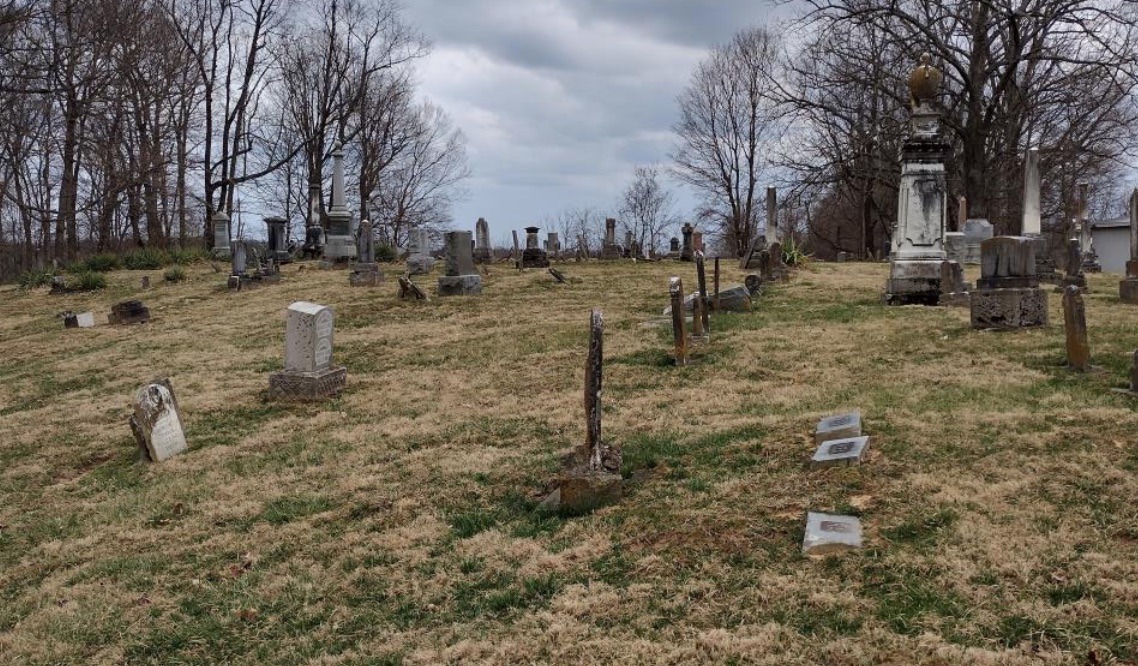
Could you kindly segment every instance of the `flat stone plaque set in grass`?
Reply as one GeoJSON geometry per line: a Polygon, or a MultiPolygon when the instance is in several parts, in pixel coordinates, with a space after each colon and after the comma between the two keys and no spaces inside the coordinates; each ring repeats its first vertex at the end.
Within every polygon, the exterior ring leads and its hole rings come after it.
{"type": "MultiPolygon", "coordinates": [[[[858,465],[864,460],[869,448],[869,436],[862,436],[862,420],[859,410],[822,418],[814,432],[814,442],[817,447],[811,461],[811,466],[817,468],[858,465]]],[[[803,553],[810,556],[822,556],[862,548],[862,527],[859,518],[824,513],[808,512],[802,547],[803,553]]]]}

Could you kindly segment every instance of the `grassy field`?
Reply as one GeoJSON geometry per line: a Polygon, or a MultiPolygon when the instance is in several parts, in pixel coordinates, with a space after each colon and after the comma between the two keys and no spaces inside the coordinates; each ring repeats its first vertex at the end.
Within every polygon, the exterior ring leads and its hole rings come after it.
{"type": "MultiPolygon", "coordinates": [[[[137,290],[142,271],[114,273],[103,293],[75,296],[0,290],[0,664],[431,664],[437,663],[692,664],[1138,664],[1138,401],[1119,395],[1138,341],[1138,308],[1118,303],[1116,277],[1092,276],[1087,308],[1096,372],[1081,376],[1065,370],[1060,297],[1051,294],[1051,328],[1013,333],[973,332],[965,309],[885,308],[878,300],[888,267],[881,264],[812,265],[764,294],[753,313],[713,315],[711,341],[690,368],[671,367],[669,329],[642,325],[661,316],[670,273],[695,283],[691,264],[565,264],[570,285],[555,285],[545,272],[491,268],[482,297],[400,303],[392,275],[381,290],[348,289],[346,273],[286,268],[282,284],[240,294],[223,291],[224,275],[195,266],[184,283],[137,290]],[[623,446],[626,472],[649,471],[619,505],[568,519],[534,510],[566,451],[584,439],[582,392],[590,306],[606,312],[605,436],[623,446]],[[263,400],[269,374],[283,364],[283,309],[297,299],[336,307],[336,362],[348,366],[349,389],[340,399],[313,406],[276,405],[263,400]],[[163,465],[140,464],[127,421],[134,389],[160,375],[172,378],[187,427],[190,452],[163,465]],[[848,407],[862,410],[873,453],[862,467],[811,470],[812,430],[819,417],[848,407]],[[860,515],[867,533],[864,551],[820,560],[804,559],[799,548],[807,509],[860,515]],[[58,312],[92,309],[103,322],[112,302],[142,297],[154,315],[148,326],[64,331],[58,312]]],[[[733,265],[724,282],[742,281],[733,265]]]]}

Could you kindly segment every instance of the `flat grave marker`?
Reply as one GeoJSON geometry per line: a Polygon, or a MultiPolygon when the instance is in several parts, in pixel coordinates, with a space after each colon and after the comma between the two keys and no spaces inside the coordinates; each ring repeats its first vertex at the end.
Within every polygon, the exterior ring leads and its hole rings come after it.
{"type": "Polygon", "coordinates": [[[823,442],[818,448],[811,461],[812,465],[816,467],[841,466],[849,466],[859,464],[868,450],[869,442],[869,436],[856,437],[840,439],[823,442]]]}
{"type": "Polygon", "coordinates": [[[856,550],[862,548],[862,528],[860,520],[854,517],[808,512],[807,521],[802,548],[803,553],[809,556],[822,556],[856,550]]]}

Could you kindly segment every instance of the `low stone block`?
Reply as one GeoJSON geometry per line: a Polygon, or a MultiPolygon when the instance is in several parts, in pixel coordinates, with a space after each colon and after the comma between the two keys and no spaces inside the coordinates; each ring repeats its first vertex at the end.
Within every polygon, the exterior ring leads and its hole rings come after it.
{"type": "Polygon", "coordinates": [[[862,548],[862,528],[859,518],[810,512],[809,511],[802,548],[803,553],[810,556],[822,556],[856,550],[862,548]]]}
{"type": "MultiPolygon", "coordinates": [[[[744,285],[735,284],[721,288],[718,294],[721,311],[734,311],[739,312],[752,310],[752,292],[744,285]]],[[[684,304],[685,313],[691,313],[695,302],[698,297],[698,292],[694,292],[685,297],[684,304]]],[[[670,305],[663,310],[663,316],[671,316],[672,309],[670,305]]],[[[708,299],[712,308],[714,308],[715,295],[709,293],[708,299]]]]}
{"type": "Polygon", "coordinates": [[[860,464],[869,446],[869,436],[860,436],[826,441],[821,444],[812,458],[811,463],[813,467],[846,466],[860,464]]]}
{"type": "Polygon", "coordinates": [[[482,279],[480,275],[460,275],[458,276],[441,276],[438,280],[438,296],[446,296],[477,295],[482,293],[482,279]]]}
{"type": "Polygon", "coordinates": [[[862,424],[860,411],[854,411],[826,417],[819,422],[815,432],[815,444],[819,445],[829,441],[860,437],[862,433],[862,424]]]}
{"type": "Polygon", "coordinates": [[[140,449],[147,459],[153,462],[162,462],[188,449],[176,400],[172,387],[168,379],[161,379],[141,387],[135,394],[133,403],[134,413],[130,419],[130,425],[140,449]]]}
{"type": "Polygon", "coordinates": [[[617,503],[622,496],[623,480],[619,474],[601,472],[575,471],[566,473],[558,479],[560,508],[571,513],[586,513],[601,507],[617,503]]]}
{"type": "Polygon", "coordinates": [[[91,328],[95,326],[94,314],[91,312],[86,312],[82,313],[67,313],[64,318],[65,328],[91,328]]]}
{"type": "Polygon", "coordinates": [[[349,285],[352,287],[376,287],[382,285],[384,281],[384,275],[377,264],[357,264],[354,270],[349,275],[349,285]]]}
{"type": "Polygon", "coordinates": [[[320,401],[338,395],[346,386],[346,367],[334,367],[318,372],[282,372],[270,374],[269,397],[278,400],[302,402],[320,401]]]}
{"type": "Polygon", "coordinates": [[[550,264],[547,254],[544,250],[530,248],[523,251],[522,258],[522,268],[548,268],[550,264]]]}
{"type": "Polygon", "coordinates": [[[975,290],[971,294],[971,326],[977,329],[1013,329],[1044,326],[1048,325],[1047,293],[1039,288],[1006,289],[975,290]]]}
{"type": "Polygon", "coordinates": [[[1120,298],[1122,302],[1133,304],[1138,304],[1138,279],[1132,278],[1128,278],[1120,281],[1119,286],[1120,298]]]}
{"type": "Polygon", "coordinates": [[[109,322],[113,325],[125,325],[148,322],[150,318],[149,310],[145,307],[141,301],[133,300],[121,302],[112,306],[112,311],[109,317],[109,322]]]}

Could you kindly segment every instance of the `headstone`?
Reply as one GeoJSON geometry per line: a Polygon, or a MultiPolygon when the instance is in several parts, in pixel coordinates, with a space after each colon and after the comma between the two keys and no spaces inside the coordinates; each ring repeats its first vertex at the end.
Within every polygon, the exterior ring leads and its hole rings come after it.
{"type": "Polygon", "coordinates": [[[556,258],[560,259],[561,246],[558,233],[554,232],[549,232],[547,235],[547,252],[551,254],[556,258]]]}
{"type": "Polygon", "coordinates": [[[985,219],[971,219],[966,222],[964,227],[965,253],[965,264],[978,264],[982,261],[980,247],[983,242],[995,236],[993,226],[985,219]]]}
{"type": "Polygon", "coordinates": [[[680,240],[676,237],[672,237],[669,242],[669,258],[679,258],[681,250],[680,245],[680,240]]]}
{"type": "Polygon", "coordinates": [[[522,255],[521,264],[522,268],[547,268],[550,264],[547,253],[539,247],[539,241],[538,237],[539,227],[525,227],[526,235],[526,248],[522,255]]]}
{"type": "Polygon", "coordinates": [[[779,241],[777,222],[777,190],[773,187],[768,187],[766,191],[766,221],[765,238],[769,246],[779,241]]]}
{"type": "Polygon", "coordinates": [[[288,248],[287,230],[288,220],[278,216],[265,217],[269,258],[281,264],[286,264],[292,262],[292,255],[288,248]]]}
{"type": "Polygon", "coordinates": [[[699,231],[694,231],[692,237],[692,243],[693,251],[697,253],[704,253],[704,242],[703,233],[699,231]]]}
{"type": "Polygon", "coordinates": [[[521,253],[520,251],[517,230],[512,230],[513,246],[513,253],[512,257],[515,263],[520,267],[520,259],[521,253]]]}
{"type": "Polygon", "coordinates": [[[822,556],[860,549],[862,545],[862,527],[859,519],[853,517],[809,512],[802,549],[803,553],[810,556],[822,556]]]}
{"type": "Polygon", "coordinates": [[[140,283],[140,288],[143,290],[149,290],[151,285],[149,276],[143,276],[140,283]]]}
{"type": "Polygon", "coordinates": [[[814,437],[815,444],[819,445],[826,441],[860,437],[862,433],[862,426],[861,415],[859,411],[854,411],[830,416],[822,419],[817,425],[814,437]]]}
{"type": "Polygon", "coordinates": [[[693,238],[694,228],[689,223],[685,223],[681,229],[683,238],[680,256],[680,261],[692,261],[694,254],[693,238]]]}
{"type": "Polygon", "coordinates": [[[482,277],[475,271],[471,249],[471,231],[452,231],[445,234],[446,263],[446,274],[438,279],[438,296],[469,295],[476,295],[481,293],[482,287],[482,277]]]}
{"type": "Polygon", "coordinates": [[[812,466],[818,467],[837,466],[847,466],[860,464],[868,449],[869,437],[861,436],[826,441],[819,445],[811,461],[812,466]]]}
{"type": "MultiPolygon", "coordinates": [[[[712,302],[718,299],[718,311],[725,311],[740,312],[752,310],[752,298],[759,293],[759,287],[761,282],[757,276],[752,275],[748,277],[748,282],[754,283],[754,289],[745,285],[733,284],[726,285],[715,295],[710,297],[712,302]]],[[[696,302],[699,298],[699,292],[695,291],[684,298],[682,306],[685,313],[691,313],[695,311],[696,302]]],[[[672,305],[670,304],[663,309],[663,316],[670,316],[672,312],[672,305]]]]}
{"type": "Polygon", "coordinates": [[[308,258],[318,258],[323,252],[325,236],[323,226],[323,221],[321,215],[321,203],[322,195],[320,182],[316,180],[309,183],[309,208],[306,223],[305,242],[303,248],[303,255],[308,258]]]}
{"type": "Polygon", "coordinates": [[[965,263],[967,252],[965,235],[964,232],[945,232],[945,252],[947,260],[955,262],[961,265],[965,263]]]}
{"type": "Polygon", "coordinates": [[[614,260],[621,258],[621,252],[615,241],[615,236],[616,220],[612,218],[605,219],[605,234],[600,259],[605,260],[614,260]]]}
{"type": "Polygon", "coordinates": [[[171,385],[168,379],[160,379],[145,385],[136,391],[133,403],[134,412],[130,419],[130,425],[141,453],[151,462],[160,463],[188,450],[176,399],[171,385]]]}
{"type": "Polygon", "coordinates": [[[285,370],[270,375],[269,390],[270,397],[279,399],[305,401],[319,400],[333,396],[342,391],[346,385],[346,368],[332,365],[333,353],[334,315],[331,307],[302,301],[291,304],[286,313],[285,350],[285,370]]]}
{"type": "Polygon", "coordinates": [[[1068,367],[1078,372],[1087,372],[1090,368],[1090,352],[1086,319],[1085,303],[1080,289],[1075,286],[1069,286],[1064,289],[1063,299],[1064,321],[1068,367]]]}
{"type": "Polygon", "coordinates": [[[476,223],[476,243],[475,260],[479,263],[490,263],[492,260],[492,252],[489,229],[487,221],[483,218],[479,218],[476,223]]]}
{"type": "Polygon", "coordinates": [[[66,328],[91,328],[95,326],[94,314],[92,312],[74,313],[65,313],[64,322],[66,328]]]}
{"type": "Polygon", "coordinates": [[[673,327],[675,365],[680,366],[687,365],[688,349],[688,342],[685,324],[683,287],[681,277],[671,277],[669,288],[671,303],[671,312],[673,327]]]}
{"type": "Polygon", "coordinates": [[[1030,327],[1046,326],[1048,322],[1047,295],[1039,286],[1035,273],[1034,245],[1025,237],[1005,237],[990,238],[982,243],[981,277],[971,295],[971,325],[977,329],[1014,329],[1030,327]]]}
{"type": "Polygon", "coordinates": [[[1081,249],[1081,243],[1078,238],[1072,237],[1067,241],[1066,274],[1060,281],[1059,290],[1065,289],[1068,286],[1075,286],[1085,291],[1087,288],[1087,283],[1084,271],[1083,255],[1081,249]]]}
{"type": "Polygon", "coordinates": [[[328,232],[323,251],[325,266],[339,264],[346,267],[350,261],[357,258],[357,249],[352,230],[352,217],[346,205],[346,188],[344,172],[344,153],[341,145],[336,145],[332,153],[333,161],[332,203],[327,215],[329,225],[328,232]]]}
{"type": "Polygon", "coordinates": [[[910,78],[910,92],[913,103],[909,135],[902,147],[902,170],[898,199],[898,221],[893,233],[890,254],[890,277],[885,286],[884,301],[890,305],[918,304],[935,305],[939,300],[940,265],[946,258],[944,245],[947,189],[944,162],[951,151],[951,146],[942,135],[937,101],[941,74],[932,67],[927,54],[922,57],[922,63],[910,78]]]}
{"type": "Polygon", "coordinates": [[[1130,250],[1129,259],[1126,263],[1126,276],[1120,283],[1120,298],[1124,303],[1138,304],[1138,189],[1134,189],[1129,200],[1130,244],[1130,250]]]}
{"type": "Polygon", "coordinates": [[[219,210],[212,216],[211,221],[213,236],[213,245],[212,253],[215,258],[220,259],[228,259],[231,251],[230,230],[230,218],[224,211],[219,210]]]}
{"type": "Polygon", "coordinates": [[[702,324],[702,335],[706,338],[710,336],[709,307],[709,302],[706,277],[705,257],[702,250],[697,250],[695,256],[695,261],[697,273],[697,278],[699,314],[702,324]]]}
{"type": "Polygon", "coordinates": [[[562,284],[566,284],[568,281],[564,274],[552,267],[548,269],[548,270],[557,283],[562,284]]]}
{"type": "Polygon", "coordinates": [[[1039,150],[1033,146],[1026,151],[1024,166],[1024,189],[1023,196],[1022,235],[1028,237],[1038,236],[1042,233],[1041,216],[1041,181],[1039,161],[1039,150]]]}
{"type": "Polygon", "coordinates": [[[745,276],[744,285],[749,294],[753,296],[759,294],[761,290],[762,280],[760,276],[755,274],[745,276]]]}
{"type": "Polygon", "coordinates": [[[1083,273],[1101,273],[1102,267],[1099,262],[1089,217],[1089,183],[1078,184],[1080,200],[1080,213],[1077,227],[1079,234],[1083,259],[1083,273]]]}
{"type": "Polygon", "coordinates": [[[964,195],[959,195],[958,200],[957,221],[956,228],[958,232],[963,233],[964,226],[969,218],[968,215],[968,204],[967,199],[964,195]]]}
{"type": "Polygon", "coordinates": [[[383,283],[384,276],[375,258],[373,228],[369,220],[362,220],[357,231],[357,254],[358,260],[349,276],[349,284],[353,287],[376,287],[383,283]]]}
{"type": "Polygon", "coordinates": [[[761,270],[765,261],[769,261],[768,242],[766,236],[756,234],[748,250],[744,255],[740,263],[740,268],[744,270],[761,270]],[[768,252],[768,256],[765,260],[762,254],[768,252]]]}
{"type": "Polygon", "coordinates": [[[625,243],[623,247],[623,256],[626,258],[633,258],[635,255],[632,250],[632,246],[634,241],[632,230],[627,230],[625,236],[625,243]]]}
{"type": "Polygon", "coordinates": [[[125,325],[148,322],[150,318],[150,312],[141,301],[133,300],[118,303],[112,306],[112,311],[109,317],[109,323],[113,325],[125,325]]]}
{"type": "Polygon", "coordinates": [[[429,301],[429,296],[421,288],[416,285],[406,276],[400,276],[398,280],[400,287],[399,298],[404,300],[429,301]]]}
{"type": "Polygon", "coordinates": [[[970,287],[964,280],[963,270],[959,263],[949,260],[942,263],[941,278],[941,291],[939,299],[939,305],[947,307],[970,307],[970,287]]]}
{"type": "Polygon", "coordinates": [[[406,261],[406,269],[409,275],[421,275],[429,273],[435,265],[435,259],[428,253],[429,239],[428,232],[424,229],[411,229],[408,234],[408,257],[406,261]]]}

